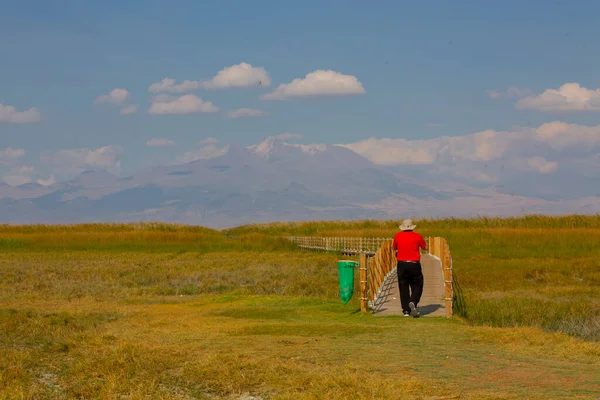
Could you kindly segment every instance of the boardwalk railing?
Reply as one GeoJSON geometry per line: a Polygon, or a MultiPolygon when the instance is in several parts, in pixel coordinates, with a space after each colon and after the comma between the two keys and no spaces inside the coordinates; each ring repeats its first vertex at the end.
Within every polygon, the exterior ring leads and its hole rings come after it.
{"type": "Polygon", "coordinates": [[[447,240],[442,237],[428,237],[428,253],[436,258],[440,261],[443,270],[445,293],[446,317],[452,317],[455,292],[454,291],[452,260],[451,254],[447,240]]]}
{"type": "MultiPolygon", "coordinates": [[[[395,273],[397,264],[394,251],[392,246],[393,242],[390,238],[327,237],[291,236],[285,238],[305,249],[319,251],[333,251],[351,255],[359,255],[360,302],[362,312],[368,308],[375,310],[380,307],[395,273]]],[[[447,241],[441,237],[424,237],[428,245],[427,253],[439,260],[443,270],[445,290],[446,317],[452,317],[453,296],[452,260],[447,241]]]]}
{"type": "Polygon", "coordinates": [[[369,285],[368,294],[368,305],[372,310],[377,311],[383,304],[391,287],[396,269],[397,263],[393,246],[393,240],[387,239],[378,250],[375,255],[367,260],[368,276],[369,285]]]}
{"type": "Polygon", "coordinates": [[[295,243],[300,247],[306,249],[326,251],[338,251],[347,254],[365,254],[373,256],[384,243],[390,240],[389,238],[370,238],[348,237],[322,237],[300,236],[288,236],[287,239],[295,243]]]}

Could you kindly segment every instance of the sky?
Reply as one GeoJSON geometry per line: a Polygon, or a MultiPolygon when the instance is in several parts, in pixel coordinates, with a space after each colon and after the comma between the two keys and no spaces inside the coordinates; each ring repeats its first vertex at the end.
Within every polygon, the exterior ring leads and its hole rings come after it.
{"type": "MultiPolygon", "coordinates": [[[[204,2],[188,0],[147,1],[0,0],[0,180],[12,185],[34,182],[45,184],[68,179],[87,169],[106,168],[124,177],[148,166],[188,160],[184,154],[206,155],[214,146],[212,140],[252,145],[271,135],[286,135],[305,143],[343,144],[381,165],[456,163],[456,157],[486,162],[510,155],[513,167],[530,169],[540,174],[553,174],[564,165],[586,171],[600,166],[600,68],[600,25],[596,22],[600,4],[596,1],[441,1],[419,2],[379,1],[234,1],[204,2]]],[[[471,169],[461,163],[460,171],[471,169]]],[[[498,179],[488,175],[481,180],[498,179]]]]}

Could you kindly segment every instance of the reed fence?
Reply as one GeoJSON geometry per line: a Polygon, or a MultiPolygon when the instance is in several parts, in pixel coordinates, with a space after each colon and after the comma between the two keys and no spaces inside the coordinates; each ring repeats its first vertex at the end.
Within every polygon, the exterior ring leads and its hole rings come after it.
{"type": "MultiPolygon", "coordinates": [[[[361,311],[375,310],[380,307],[386,291],[390,289],[390,284],[396,271],[397,264],[393,247],[393,240],[389,238],[334,237],[289,236],[285,238],[290,240],[301,248],[316,251],[333,251],[345,254],[359,256],[359,274],[361,311]]],[[[441,237],[423,237],[427,243],[427,253],[440,261],[444,278],[446,313],[446,318],[451,318],[453,313],[453,304],[454,294],[452,268],[452,259],[447,240],[441,237]]]]}

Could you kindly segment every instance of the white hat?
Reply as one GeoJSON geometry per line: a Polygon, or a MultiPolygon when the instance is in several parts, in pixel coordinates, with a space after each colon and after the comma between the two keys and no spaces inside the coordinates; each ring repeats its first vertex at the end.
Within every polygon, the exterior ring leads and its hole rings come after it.
{"type": "Polygon", "coordinates": [[[414,225],[411,219],[405,219],[399,227],[401,231],[414,230],[416,227],[416,225],[414,225]]]}

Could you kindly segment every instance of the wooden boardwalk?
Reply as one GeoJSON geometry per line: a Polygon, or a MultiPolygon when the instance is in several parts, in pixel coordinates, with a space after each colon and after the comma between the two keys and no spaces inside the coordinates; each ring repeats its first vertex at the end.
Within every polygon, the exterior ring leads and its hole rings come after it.
{"type": "MultiPolygon", "coordinates": [[[[396,264],[391,238],[385,238],[291,236],[284,237],[295,243],[298,247],[314,251],[334,251],[344,255],[359,256],[360,302],[361,311],[366,313],[369,309],[372,314],[381,316],[392,315],[402,315],[397,277],[395,269],[396,264]]],[[[444,316],[451,319],[453,313],[454,289],[452,271],[452,259],[447,240],[442,237],[424,237],[428,250],[426,254],[422,253],[421,258],[424,277],[424,292],[418,305],[421,316],[444,316]]]]}
{"type": "MultiPolygon", "coordinates": [[[[424,278],[424,285],[423,294],[420,302],[418,306],[421,316],[446,316],[444,277],[441,262],[434,257],[428,254],[422,254],[421,261],[424,278]]],[[[403,315],[402,310],[396,272],[386,282],[384,286],[380,297],[377,302],[378,306],[373,311],[373,315],[380,316],[403,315]]]]}

